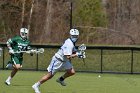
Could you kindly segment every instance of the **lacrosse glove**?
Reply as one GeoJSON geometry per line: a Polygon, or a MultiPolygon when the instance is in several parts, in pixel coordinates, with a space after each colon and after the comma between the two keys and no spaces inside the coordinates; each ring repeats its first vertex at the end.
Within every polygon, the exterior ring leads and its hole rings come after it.
{"type": "Polygon", "coordinates": [[[33,56],[33,50],[28,50],[26,53],[31,54],[29,55],[33,56]]]}
{"type": "Polygon", "coordinates": [[[30,56],[33,56],[33,53],[30,53],[30,56]]]}
{"type": "Polygon", "coordinates": [[[86,58],[85,53],[86,52],[79,51],[77,52],[76,53],[79,58],[86,58]]]}
{"type": "Polygon", "coordinates": [[[33,49],[30,50],[30,54],[32,57],[34,52],[33,49]]]}
{"type": "Polygon", "coordinates": [[[12,49],[10,49],[9,52],[10,54],[14,54],[14,50],[12,49]]]}

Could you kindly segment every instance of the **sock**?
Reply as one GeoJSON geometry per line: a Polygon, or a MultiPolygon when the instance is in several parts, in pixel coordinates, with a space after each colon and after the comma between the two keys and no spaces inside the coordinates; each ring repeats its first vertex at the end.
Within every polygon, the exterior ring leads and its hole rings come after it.
{"type": "Polygon", "coordinates": [[[35,84],[38,86],[42,85],[41,84],[39,81],[35,84]]]}
{"type": "Polygon", "coordinates": [[[60,79],[60,81],[64,81],[64,77],[62,76],[58,79],[60,79]]]}
{"type": "Polygon", "coordinates": [[[11,80],[11,76],[10,75],[7,79],[9,82],[11,80]]]}

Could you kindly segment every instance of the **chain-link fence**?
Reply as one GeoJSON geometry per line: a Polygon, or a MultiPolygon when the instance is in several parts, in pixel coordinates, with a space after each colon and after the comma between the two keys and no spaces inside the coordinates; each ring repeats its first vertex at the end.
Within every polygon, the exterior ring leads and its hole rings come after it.
{"type": "MultiPolygon", "coordinates": [[[[140,73],[140,52],[140,48],[138,47],[131,47],[107,46],[87,46],[86,54],[86,58],[85,60],[86,64],[84,66],[83,59],[77,58],[73,58],[72,60],[72,64],[73,64],[76,71],[93,72],[98,72],[105,73],[103,72],[121,73],[140,73]]],[[[48,66],[50,62],[52,57],[59,48],[61,46],[36,45],[32,45],[33,48],[41,48],[41,47],[45,49],[45,52],[42,54],[35,54],[32,56],[31,56],[28,54],[24,54],[23,68],[21,69],[30,70],[47,70],[47,66],[48,66]]],[[[5,45],[1,44],[3,51],[1,58],[0,56],[0,68],[4,70],[7,63],[10,59],[10,57],[8,53],[8,51],[5,45]]]]}

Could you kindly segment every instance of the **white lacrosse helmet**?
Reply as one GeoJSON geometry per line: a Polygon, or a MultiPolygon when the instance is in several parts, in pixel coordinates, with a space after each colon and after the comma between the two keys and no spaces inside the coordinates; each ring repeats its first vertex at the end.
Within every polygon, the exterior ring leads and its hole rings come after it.
{"type": "Polygon", "coordinates": [[[23,39],[27,39],[28,35],[29,32],[27,28],[21,28],[20,31],[20,35],[23,39]]]}
{"type": "Polygon", "coordinates": [[[70,32],[71,37],[70,37],[73,42],[76,42],[78,39],[79,35],[79,31],[76,29],[71,29],[70,32]]]}
{"type": "Polygon", "coordinates": [[[79,31],[76,29],[71,29],[70,32],[71,37],[73,35],[78,35],[79,37],[79,31]]]}

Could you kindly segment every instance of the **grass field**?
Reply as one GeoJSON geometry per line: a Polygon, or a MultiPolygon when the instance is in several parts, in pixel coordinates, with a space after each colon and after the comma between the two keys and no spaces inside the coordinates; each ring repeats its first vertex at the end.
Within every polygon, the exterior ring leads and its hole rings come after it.
{"type": "MultiPolygon", "coordinates": [[[[69,78],[66,80],[67,86],[63,87],[54,81],[62,74],[63,74],[62,72],[58,72],[52,79],[40,86],[41,93],[139,93],[140,89],[140,75],[136,75],[120,74],[100,74],[101,75],[100,79],[98,76],[99,74],[92,73],[78,73],[74,76],[69,78]]],[[[1,70],[0,73],[0,93],[34,93],[34,92],[31,87],[33,84],[45,74],[45,72],[29,71],[22,71],[18,72],[14,79],[12,80],[12,84],[9,86],[5,85],[4,82],[8,76],[11,71],[9,70],[1,70]]]]}

